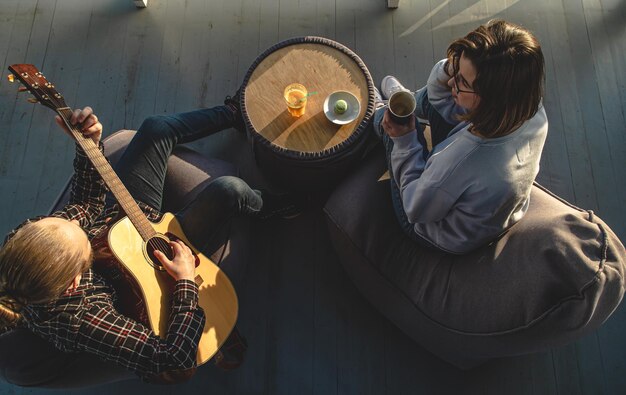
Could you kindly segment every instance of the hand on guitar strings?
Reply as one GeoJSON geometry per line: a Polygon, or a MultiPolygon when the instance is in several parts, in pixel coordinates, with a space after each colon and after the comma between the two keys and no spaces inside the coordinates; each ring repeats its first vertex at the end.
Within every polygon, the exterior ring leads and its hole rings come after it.
{"type": "MultiPolygon", "coordinates": [[[[99,143],[102,133],[103,128],[102,124],[98,121],[98,117],[93,112],[91,107],[88,106],[83,109],[75,109],[72,114],[70,122],[73,126],[79,126],[79,129],[85,137],[91,137],[97,147],[99,143]]],[[[56,123],[69,135],[73,138],[71,132],[69,131],[61,117],[57,115],[55,118],[56,123]]]]}
{"type": "Polygon", "coordinates": [[[183,279],[193,281],[195,280],[195,258],[189,247],[179,240],[174,240],[169,243],[172,248],[174,257],[171,261],[160,250],[155,250],[154,254],[158,260],[162,263],[167,272],[177,281],[183,279]]]}

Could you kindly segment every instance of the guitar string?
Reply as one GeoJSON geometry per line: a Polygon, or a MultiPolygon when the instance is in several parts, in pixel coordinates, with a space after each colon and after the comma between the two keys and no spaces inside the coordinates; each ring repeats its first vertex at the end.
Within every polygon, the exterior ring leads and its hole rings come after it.
{"type": "MultiPolygon", "coordinates": [[[[117,193],[114,193],[120,204],[124,209],[129,217],[133,216],[137,219],[141,218],[141,221],[132,221],[145,240],[149,239],[155,233],[153,228],[149,224],[144,224],[144,220],[143,213],[136,204],[134,200],[127,191],[107,161],[102,156],[98,148],[92,140],[83,136],[75,127],[72,127],[73,134],[81,146],[90,158],[101,170],[101,175],[107,182],[112,190],[116,190],[117,193]],[[91,144],[87,141],[91,140],[91,144]]],[[[70,118],[68,113],[71,113],[70,109],[58,110],[65,113],[60,114],[67,120],[70,118]]]]}
{"type": "MultiPolygon", "coordinates": [[[[118,188],[123,187],[123,185],[109,164],[100,153],[99,149],[91,139],[82,135],[78,129],[72,126],[71,129],[75,138],[86,152],[88,156],[101,170],[101,177],[108,179],[111,185],[110,188],[118,188]],[[89,144],[89,139],[93,144],[89,144]]],[[[147,237],[148,244],[152,244],[153,248],[157,249],[167,255],[167,251],[171,251],[171,246],[164,240],[160,238],[147,235],[155,231],[148,223],[151,232],[146,232],[142,223],[135,224],[139,233],[144,233],[141,237],[147,237]]],[[[62,99],[57,100],[57,96],[53,94],[48,94],[48,98],[52,98],[51,100],[58,110],[61,116],[65,119],[66,123],[71,125],[69,121],[72,112],[67,106],[62,99]]],[[[130,193],[123,193],[118,199],[123,207],[127,205],[126,211],[132,210],[131,214],[139,214],[137,211],[141,212],[140,215],[144,218],[143,213],[136,204],[130,193]],[[125,204],[129,198],[132,199],[132,204],[125,204]]],[[[48,86],[44,83],[43,86],[48,86]]]]}

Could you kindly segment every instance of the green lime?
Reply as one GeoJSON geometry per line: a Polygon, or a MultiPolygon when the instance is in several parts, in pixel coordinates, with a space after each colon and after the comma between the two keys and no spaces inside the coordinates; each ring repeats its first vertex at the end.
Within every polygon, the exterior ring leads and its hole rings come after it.
{"type": "Polygon", "coordinates": [[[348,108],[348,105],[346,101],[342,99],[338,100],[337,100],[334,107],[334,112],[338,114],[342,114],[346,112],[348,108]]]}

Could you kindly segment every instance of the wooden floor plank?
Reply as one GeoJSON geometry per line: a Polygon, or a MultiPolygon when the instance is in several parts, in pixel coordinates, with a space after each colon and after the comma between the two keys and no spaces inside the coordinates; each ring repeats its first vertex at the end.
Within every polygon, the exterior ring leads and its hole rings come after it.
{"type": "MultiPolygon", "coordinates": [[[[163,26],[166,20],[170,18],[175,11],[184,12],[184,6],[177,10],[175,2],[168,1],[163,3],[152,4],[148,9],[136,10],[134,15],[137,21],[128,25],[124,56],[128,56],[127,81],[128,87],[133,86],[124,97],[125,121],[122,125],[118,123],[119,128],[137,129],[145,118],[156,113],[157,87],[156,79],[160,71],[160,59],[163,52],[169,49],[164,47],[164,31],[163,26]]],[[[181,43],[174,47],[179,50],[181,43]]]]}
{"type": "MultiPolygon", "coordinates": [[[[179,83],[180,73],[180,53],[182,45],[182,38],[184,30],[184,2],[180,0],[164,2],[157,5],[165,8],[164,12],[168,17],[164,18],[162,28],[164,30],[163,37],[162,49],[158,60],[159,64],[159,71],[155,82],[157,87],[155,102],[155,114],[165,114],[174,113],[176,109],[177,92],[179,83]]],[[[210,30],[210,20],[205,22],[209,25],[207,30],[210,30]]]]}
{"type": "Polygon", "coordinates": [[[622,114],[626,119],[626,58],[623,56],[626,51],[626,32],[623,27],[626,19],[626,2],[618,0],[603,0],[603,14],[606,22],[607,32],[610,42],[613,64],[615,69],[615,73],[618,79],[618,89],[621,100],[622,114]]]}
{"type": "Polygon", "coordinates": [[[241,6],[241,18],[240,41],[237,47],[238,51],[237,56],[238,61],[236,73],[233,86],[230,91],[225,93],[232,96],[237,88],[238,89],[250,67],[259,54],[266,48],[260,46],[259,39],[246,39],[249,37],[258,37],[261,25],[261,12],[262,6],[257,0],[243,0],[241,6]]]}
{"type": "MultiPolygon", "coordinates": [[[[81,72],[83,68],[85,59],[83,52],[87,46],[87,40],[94,0],[89,1],[65,2],[57,2],[52,28],[54,34],[48,44],[46,57],[42,66],[42,70],[56,85],[70,106],[77,105],[76,100],[81,72]]],[[[44,213],[50,207],[50,203],[58,196],[58,188],[67,178],[75,152],[75,143],[53,123],[54,113],[46,109],[41,118],[31,126],[31,133],[35,136],[39,136],[38,143],[32,144],[35,154],[27,153],[27,157],[40,157],[42,168],[37,171],[39,182],[23,188],[23,193],[34,197],[33,207],[29,212],[44,213]],[[60,158],[66,165],[62,167],[47,165],[60,158]],[[41,132],[46,130],[46,125],[49,131],[47,136],[41,132]]],[[[31,162],[27,162],[23,173],[27,179],[32,177],[28,171],[34,167],[31,162]]],[[[20,213],[24,217],[31,215],[25,210],[20,213]]],[[[19,206],[24,206],[24,202],[19,202],[19,206]]]]}
{"type": "Polygon", "coordinates": [[[332,39],[336,38],[336,0],[316,0],[316,16],[315,20],[316,24],[315,33],[316,35],[332,39]]]}
{"type": "MultiPolygon", "coordinates": [[[[13,117],[8,127],[4,128],[4,132],[9,134],[2,154],[6,159],[2,161],[6,167],[8,183],[5,198],[6,209],[3,210],[2,223],[7,231],[29,216],[36,215],[34,204],[35,198],[32,187],[29,194],[23,188],[37,184],[41,181],[36,178],[44,165],[39,155],[30,156],[30,153],[41,153],[45,146],[47,137],[46,131],[52,118],[50,111],[40,106],[34,106],[26,102],[27,94],[21,94],[15,103],[14,111],[20,118],[13,117]]],[[[56,2],[48,2],[41,4],[29,1],[20,3],[16,17],[16,28],[13,32],[12,43],[8,58],[10,63],[31,63],[45,71],[44,61],[48,45],[56,2]]],[[[63,163],[54,163],[58,166],[63,166],[63,163]]]]}
{"type": "MultiPolygon", "coordinates": [[[[327,234],[317,234],[325,243],[316,254],[314,302],[314,342],[313,393],[321,395],[336,395],[338,391],[337,384],[339,380],[337,348],[339,342],[343,341],[338,335],[337,331],[339,322],[342,318],[338,309],[338,300],[342,287],[347,280],[333,251],[327,234]]],[[[319,228],[321,233],[325,233],[325,224],[321,223],[319,228]]],[[[323,221],[320,215],[318,220],[323,221]]]]}
{"type": "MultiPolygon", "coordinates": [[[[13,102],[12,98],[15,97],[15,90],[18,88],[12,89],[9,80],[3,77],[9,74],[7,67],[12,63],[17,63],[10,59],[10,45],[13,39],[13,31],[16,27],[16,14],[18,10],[18,6],[21,2],[14,0],[9,0],[0,9],[0,60],[1,58],[0,68],[2,66],[0,82],[0,101],[3,103],[13,102]]],[[[6,106],[0,107],[0,124],[5,125],[9,123],[13,115],[13,106],[6,106]]],[[[0,146],[4,147],[3,140],[8,135],[7,131],[0,133],[0,146]]],[[[0,162],[0,177],[5,170],[2,162],[0,162]]],[[[1,155],[0,160],[4,158],[4,155],[1,155]]]]}
{"type": "Polygon", "coordinates": [[[443,2],[432,0],[430,1],[431,15],[432,15],[428,22],[432,33],[432,38],[433,58],[437,61],[446,57],[446,51],[449,44],[456,38],[452,32],[452,29],[446,25],[453,15],[451,8],[451,1],[443,1],[443,2]]]}
{"type": "Polygon", "coordinates": [[[479,368],[465,373],[466,385],[471,388],[471,394],[528,394],[533,393],[533,378],[532,365],[528,362],[532,359],[527,356],[517,357],[498,359],[489,362],[479,368]]]}
{"type": "Polygon", "coordinates": [[[384,318],[384,339],[385,389],[387,394],[391,394],[440,393],[444,394],[457,392],[459,388],[468,388],[463,371],[432,356],[428,351],[413,342],[407,335],[403,333],[391,322],[384,318]]]}
{"type": "Polygon", "coordinates": [[[362,0],[363,8],[355,11],[355,28],[356,38],[353,49],[359,56],[367,66],[376,84],[387,74],[394,68],[394,64],[392,18],[392,12],[388,12],[377,0],[362,0]]]}
{"type": "MultiPolygon", "coordinates": [[[[556,61],[555,57],[560,56],[558,52],[558,42],[553,42],[550,38],[549,27],[555,17],[552,13],[538,11],[539,17],[536,24],[532,24],[528,27],[535,33],[540,42],[544,56],[546,80],[545,85],[545,92],[543,103],[548,118],[549,126],[548,134],[541,160],[541,166],[537,181],[552,191],[567,200],[573,202],[575,201],[574,187],[572,181],[572,172],[568,155],[567,139],[565,135],[565,127],[561,107],[560,95],[557,83],[557,76],[560,71],[555,66],[556,61]]],[[[528,9],[538,5],[533,3],[528,9]]]]}
{"type": "Polygon", "coordinates": [[[552,351],[554,371],[557,387],[557,393],[569,394],[574,395],[582,394],[581,381],[581,375],[578,363],[578,357],[576,353],[576,344],[571,344],[569,345],[552,351]]]}
{"type": "Polygon", "coordinates": [[[214,30],[220,34],[210,36],[213,39],[210,41],[211,51],[211,55],[215,62],[216,70],[221,70],[213,76],[213,81],[214,91],[215,96],[213,102],[221,102],[226,95],[232,95],[241,83],[238,79],[238,65],[239,61],[238,54],[238,48],[242,41],[241,30],[241,16],[242,0],[230,0],[222,4],[222,8],[220,12],[220,18],[216,18],[214,24],[214,30]],[[225,36],[221,36],[221,32],[225,32],[225,36]]]}
{"type": "Polygon", "coordinates": [[[602,362],[598,368],[589,373],[594,372],[602,377],[605,383],[606,393],[615,394],[623,392],[626,387],[626,375],[622,374],[626,364],[626,340],[623,334],[626,327],[626,307],[623,302],[618,308],[610,319],[597,331],[601,350],[602,362]]]}
{"type": "MultiPolygon", "coordinates": [[[[224,2],[209,2],[208,12],[211,16],[211,33],[208,38],[205,56],[210,65],[211,70],[215,70],[208,78],[206,85],[207,92],[206,101],[209,106],[223,104],[224,98],[228,95],[232,96],[241,84],[238,74],[240,45],[242,44],[242,14],[243,0],[224,2]]],[[[213,137],[211,140],[200,141],[195,145],[203,148],[222,149],[235,141],[230,134],[223,133],[213,137]]]]}
{"type": "MultiPolygon", "coordinates": [[[[17,0],[6,0],[0,10],[0,49],[3,49],[0,53],[0,58],[2,61],[2,71],[5,72],[9,45],[12,37],[12,32],[15,26],[16,15],[19,3],[21,3],[17,0]]],[[[0,81],[0,86],[3,86],[8,83],[3,77],[0,81]]]]}
{"type": "Polygon", "coordinates": [[[394,55],[394,69],[387,70],[375,82],[378,87],[381,77],[388,74],[395,75],[409,90],[416,90],[424,86],[432,68],[436,61],[445,56],[445,49],[437,48],[437,57],[433,56],[435,51],[432,45],[432,32],[426,17],[430,11],[430,6],[428,2],[413,0],[406,5],[413,10],[410,14],[399,9],[390,12],[392,16],[394,55]]]}
{"type": "Polygon", "coordinates": [[[594,393],[611,393],[607,390],[604,374],[597,374],[598,367],[602,367],[604,363],[598,331],[583,338],[575,343],[580,381],[581,393],[585,394],[594,393]]]}
{"type": "Polygon", "coordinates": [[[338,2],[336,6],[335,17],[335,30],[336,36],[335,40],[346,46],[354,51],[356,47],[356,32],[355,28],[356,24],[356,10],[347,3],[338,2]]]}
{"type": "Polygon", "coordinates": [[[377,312],[369,305],[363,302],[363,298],[352,284],[346,280],[338,296],[337,306],[339,313],[337,332],[337,348],[338,394],[385,394],[385,380],[384,339],[385,339],[384,324],[377,312]]]}
{"type": "Polygon", "coordinates": [[[274,234],[272,225],[268,227],[273,232],[267,232],[268,224],[258,221],[252,223],[251,229],[249,254],[250,259],[247,265],[244,279],[238,291],[240,302],[240,311],[238,323],[244,336],[248,339],[249,348],[243,369],[237,373],[236,381],[232,386],[240,393],[268,393],[268,372],[274,370],[271,358],[272,351],[268,349],[269,340],[274,334],[271,330],[272,326],[271,317],[272,302],[270,295],[275,285],[273,281],[275,274],[272,268],[275,250],[264,247],[270,242],[274,234]]]}
{"type": "Polygon", "coordinates": [[[279,13],[280,21],[278,35],[279,41],[285,40],[293,37],[300,36],[302,31],[312,32],[314,34],[316,26],[316,1],[307,1],[305,2],[280,2],[279,13]]]}
{"type": "MultiPolygon", "coordinates": [[[[611,183],[615,189],[607,189],[609,194],[614,193],[613,198],[610,202],[611,206],[605,212],[619,212],[626,204],[626,183],[622,182],[624,166],[626,162],[626,119],[622,111],[618,86],[618,81],[613,64],[624,60],[624,54],[618,55],[615,60],[611,51],[609,33],[612,29],[611,23],[619,24],[622,30],[622,41],[626,38],[625,19],[620,22],[605,18],[599,0],[583,0],[583,14],[589,35],[591,51],[589,57],[593,62],[600,108],[594,111],[594,117],[603,119],[606,143],[597,149],[605,151],[604,156],[609,163],[604,171],[607,182],[611,183]]],[[[618,218],[611,218],[606,221],[622,237],[626,236],[626,213],[618,218]]]]}
{"type": "MultiPolygon", "coordinates": [[[[123,46],[119,49],[122,53],[122,67],[118,74],[120,79],[113,113],[110,122],[112,131],[126,128],[134,129],[138,128],[144,118],[155,112],[155,104],[157,89],[155,78],[158,74],[159,61],[163,40],[163,30],[160,21],[167,17],[164,13],[164,6],[157,4],[151,4],[152,7],[134,11],[132,23],[127,24],[126,36],[123,46]]],[[[173,9],[172,11],[184,12],[184,9],[173,9]]]]}
{"type": "MultiPolygon", "coordinates": [[[[207,29],[210,19],[207,5],[200,2],[192,2],[185,6],[181,4],[173,6],[182,10],[182,21],[177,19],[173,25],[183,32],[178,43],[172,43],[172,47],[180,52],[177,58],[178,73],[177,80],[179,81],[173,94],[176,112],[189,111],[200,107],[200,103],[210,102],[210,106],[214,105],[214,94],[209,93],[207,83],[211,59],[210,40],[214,29],[207,29]],[[184,28],[180,29],[181,21],[184,28]]],[[[167,15],[172,15],[168,11],[167,15]]],[[[237,43],[232,43],[235,47],[237,43]]]]}
{"type": "Polygon", "coordinates": [[[557,387],[556,378],[554,374],[554,364],[551,352],[536,353],[525,357],[527,360],[531,368],[532,380],[532,394],[541,395],[543,394],[548,395],[557,393],[557,387]]]}
{"type": "MultiPolygon", "coordinates": [[[[0,128],[0,171],[2,200],[7,207],[0,212],[0,222],[5,232],[11,229],[18,220],[12,214],[11,206],[14,198],[17,193],[17,184],[20,178],[19,173],[28,136],[27,131],[30,125],[34,106],[28,104],[26,100],[30,95],[26,93],[17,94],[19,83],[9,84],[7,80],[2,77],[0,97],[2,101],[2,115],[0,119],[4,127],[0,128]]],[[[49,24],[52,16],[48,13],[43,13],[43,18],[36,18],[37,1],[24,1],[16,4],[11,8],[9,3],[5,10],[7,14],[3,20],[2,32],[7,34],[2,53],[7,57],[2,70],[12,64],[29,62],[28,50],[31,45],[29,38],[34,34],[36,38],[41,40],[49,36],[49,24]]],[[[38,60],[42,59],[45,52],[45,47],[33,45],[35,51],[39,51],[38,60]]],[[[9,75],[8,71],[2,71],[2,75],[9,75]]],[[[46,5],[55,7],[51,2],[46,5]]]]}
{"type": "MultiPolygon", "coordinates": [[[[560,96],[557,83],[557,76],[560,71],[557,67],[553,67],[556,61],[554,57],[559,56],[557,47],[558,42],[552,41],[548,27],[555,15],[541,11],[540,1],[522,2],[516,3],[516,8],[508,11],[522,16],[514,21],[530,29],[536,34],[541,43],[546,65],[546,92],[544,101],[549,123],[549,131],[548,136],[542,157],[542,166],[537,180],[564,198],[573,201],[575,196],[571,180],[571,171],[561,110],[560,96]]],[[[560,355],[563,350],[555,350],[552,354],[548,352],[534,355],[535,363],[539,363],[546,369],[539,372],[536,368],[532,372],[533,392],[539,392],[543,389],[556,389],[558,382],[562,381],[562,358],[554,358],[554,353],[560,355]]],[[[585,347],[592,361],[591,355],[597,355],[600,351],[598,346],[592,342],[585,347]]],[[[578,362],[569,366],[578,369],[578,362]]],[[[587,363],[583,362],[582,367],[588,367],[587,363]]]]}
{"type": "Polygon", "coordinates": [[[258,37],[258,42],[259,54],[263,52],[268,48],[279,42],[279,34],[281,21],[280,14],[280,0],[266,0],[268,1],[259,2],[259,19],[258,23],[259,29],[257,37],[258,37]]]}
{"type": "MultiPolygon", "coordinates": [[[[19,191],[29,197],[29,204],[21,200],[14,205],[21,207],[14,212],[21,218],[44,212],[58,193],[58,185],[67,179],[67,175],[74,152],[74,144],[52,122],[54,114],[48,110],[39,111],[44,107],[38,107],[35,112],[29,135],[32,138],[25,153],[25,161],[21,168],[22,181],[16,185],[19,191]],[[61,166],[48,166],[53,160],[65,165],[61,166]],[[27,158],[36,158],[36,166],[27,158]]],[[[86,34],[84,34],[89,23],[92,2],[82,2],[79,7],[68,3],[57,4],[54,10],[54,17],[51,30],[54,34],[47,44],[46,57],[39,67],[57,87],[69,102],[73,102],[78,82],[78,73],[82,67],[80,51],[84,46],[86,34]],[[77,38],[72,37],[72,33],[78,33],[77,38]],[[62,61],[56,62],[57,57],[62,61]],[[77,52],[74,48],[80,48],[77,52]]]]}
{"type": "MultiPolygon", "coordinates": [[[[314,304],[315,261],[311,259],[302,259],[303,256],[314,257],[317,240],[307,237],[289,237],[289,235],[308,235],[307,228],[312,225],[312,214],[302,215],[290,221],[281,221],[272,239],[274,250],[279,251],[271,261],[277,275],[272,279],[270,299],[274,329],[268,343],[273,350],[275,371],[272,376],[274,380],[270,388],[270,393],[281,394],[309,394],[313,392],[313,366],[314,312],[312,308],[314,304]]],[[[319,222],[313,222],[314,226],[320,226],[319,222]]]]}
{"type": "Polygon", "coordinates": [[[132,19],[130,12],[135,12],[136,8],[130,4],[119,2],[111,4],[95,1],[93,5],[84,53],[84,65],[80,72],[78,91],[74,100],[69,104],[75,107],[91,106],[104,127],[103,136],[107,136],[116,131],[112,122],[115,112],[115,105],[118,93],[118,88],[121,83],[120,73],[123,68],[123,50],[127,34],[128,25],[132,19]]]}
{"type": "MultiPolygon", "coordinates": [[[[593,77],[595,73],[594,62],[591,56],[592,50],[590,43],[589,30],[586,26],[582,1],[569,1],[563,2],[568,24],[568,33],[575,45],[571,45],[572,61],[577,63],[574,74],[582,119],[590,160],[594,185],[596,185],[596,197],[598,205],[598,214],[602,216],[611,212],[620,212],[619,194],[616,188],[617,179],[610,161],[611,150],[607,136],[607,131],[605,120],[598,114],[602,114],[602,110],[597,82],[593,77]]],[[[610,225],[616,225],[621,231],[621,224],[614,223],[612,218],[606,218],[610,225]]]]}
{"type": "Polygon", "coordinates": [[[561,0],[550,0],[546,2],[548,6],[546,10],[552,19],[548,26],[548,31],[553,50],[553,69],[558,71],[556,75],[556,88],[555,93],[559,98],[565,140],[561,142],[567,146],[572,181],[575,195],[573,203],[589,209],[597,210],[598,206],[596,195],[596,190],[590,166],[591,161],[587,147],[587,141],[580,112],[580,104],[575,86],[577,82],[574,70],[567,66],[573,63],[570,47],[575,44],[570,41],[565,18],[565,13],[561,0]]]}
{"type": "Polygon", "coordinates": [[[606,213],[619,211],[618,193],[615,187],[616,180],[610,160],[610,149],[607,139],[605,121],[597,115],[602,114],[597,83],[593,77],[595,73],[593,59],[589,56],[591,49],[581,1],[563,1],[564,9],[568,26],[568,34],[575,45],[571,46],[572,61],[578,63],[574,71],[575,85],[580,106],[580,110],[582,117],[582,127],[586,135],[586,147],[588,151],[594,185],[596,185],[596,195],[598,212],[601,216],[606,213]]]}

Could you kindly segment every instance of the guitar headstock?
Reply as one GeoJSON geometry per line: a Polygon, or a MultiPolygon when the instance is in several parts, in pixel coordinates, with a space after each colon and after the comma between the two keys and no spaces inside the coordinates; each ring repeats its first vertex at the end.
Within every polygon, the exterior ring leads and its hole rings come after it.
{"type": "Polygon", "coordinates": [[[57,109],[67,107],[62,95],[56,91],[55,86],[47,80],[44,76],[34,65],[28,64],[15,64],[8,67],[12,74],[9,77],[9,81],[13,82],[16,77],[35,98],[37,100],[28,100],[31,102],[37,102],[56,111],[57,109]]]}

